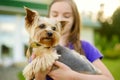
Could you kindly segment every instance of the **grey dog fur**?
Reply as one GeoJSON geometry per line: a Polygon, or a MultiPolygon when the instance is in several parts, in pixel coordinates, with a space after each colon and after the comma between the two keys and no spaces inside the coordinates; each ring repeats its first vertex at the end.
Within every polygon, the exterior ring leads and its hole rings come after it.
{"type": "Polygon", "coordinates": [[[73,52],[69,49],[65,47],[59,45],[57,46],[56,47],[57,52],[60,56],[61,55],[61,57],[59,57],[58,61],[62,62],[63,63],[70,67],[72,70],[79,72],[93,74],[100,74],[100,73],[87,59],[78,53],[78,56],[77,54],[73,54],[75,53],[73,52]]]}

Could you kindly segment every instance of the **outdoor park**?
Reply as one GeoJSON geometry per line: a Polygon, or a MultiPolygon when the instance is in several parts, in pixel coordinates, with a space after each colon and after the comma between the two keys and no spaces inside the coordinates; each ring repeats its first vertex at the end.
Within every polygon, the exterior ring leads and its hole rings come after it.
{"type": "MultiPolygon", "coordinates": [[[[120,54],[120,0],[75,0],[76,3],[78,8],[81,15],[81,19],[83,26],[82,28],[83,30],[81,38],[88,41],[92,44],[96,46],[97,48],[103,55],[104,56],[102,60],[103,62],[110,71],[115,79],[116,80],[120,80],[120,54]]],[[[49,3],[50,4],[51,1],[49,0],[32,0],[34,1],[24,0],[20,1],[18,0],[14,0],[8,1],[10,0],[6,0],[4,1],[0,1],[0,80],[25,80],[25,79],[22,74],[22,71],[25,65],[26,55],[25,57],[26,48],[28,40],[28,36],[25,31],[24,28],[24,20],[25,12],[23,6],[27,5],[29,7],[37,10],[40,11],[42,16],[46,16],[48,11],[47,11],[49,3]]]]}

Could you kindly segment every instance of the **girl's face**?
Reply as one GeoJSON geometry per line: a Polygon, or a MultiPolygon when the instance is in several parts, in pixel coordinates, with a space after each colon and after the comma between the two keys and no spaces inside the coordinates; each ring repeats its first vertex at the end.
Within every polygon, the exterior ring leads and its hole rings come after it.
{"type": "Polygon", "coordinates": [[[70,30],[73,24],[74,18],[73,17],[73,13],[71,7],[67,2],[63,1],[61,2],[57,2],[53,3],[50,9],[49,17],[57,20],[58,21],[67,21],[67,24],[65,26],[63,31],[62,32],[63,34],[62,35],[70,33],[70,30]]]}

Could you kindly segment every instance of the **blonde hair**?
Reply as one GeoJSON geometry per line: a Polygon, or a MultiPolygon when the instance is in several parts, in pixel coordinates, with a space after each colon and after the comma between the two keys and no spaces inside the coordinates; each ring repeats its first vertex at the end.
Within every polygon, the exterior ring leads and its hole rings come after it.
{"type": "Polygon", "coordinates": [[[81,25],[80,16],[76,5],[74,1],[72,0],[53,0],[51,4],[49,6],[49,10],[48,15],[49,17],[51,7],[54,3],[64,1],[68,3],[71,7],[73,12],[74,22],[69,35],[67,39],[68,41],[67,42],[67,47],[69,47],[69,45],[68,44],[71,43],[76,51],[79,52],[79,53],[84,55],[84,51],[82,49],[80,39],[80,31],[81,25]]]}

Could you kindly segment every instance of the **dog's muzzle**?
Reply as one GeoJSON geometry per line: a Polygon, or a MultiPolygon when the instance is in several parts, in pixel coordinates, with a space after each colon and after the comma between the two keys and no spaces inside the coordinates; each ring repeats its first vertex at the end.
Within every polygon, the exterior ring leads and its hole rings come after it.
{"type": "Polygon", "coordinates": [[[54,34],[52,32],[47,32],[48,37],[50,37],[54,34]]]}

